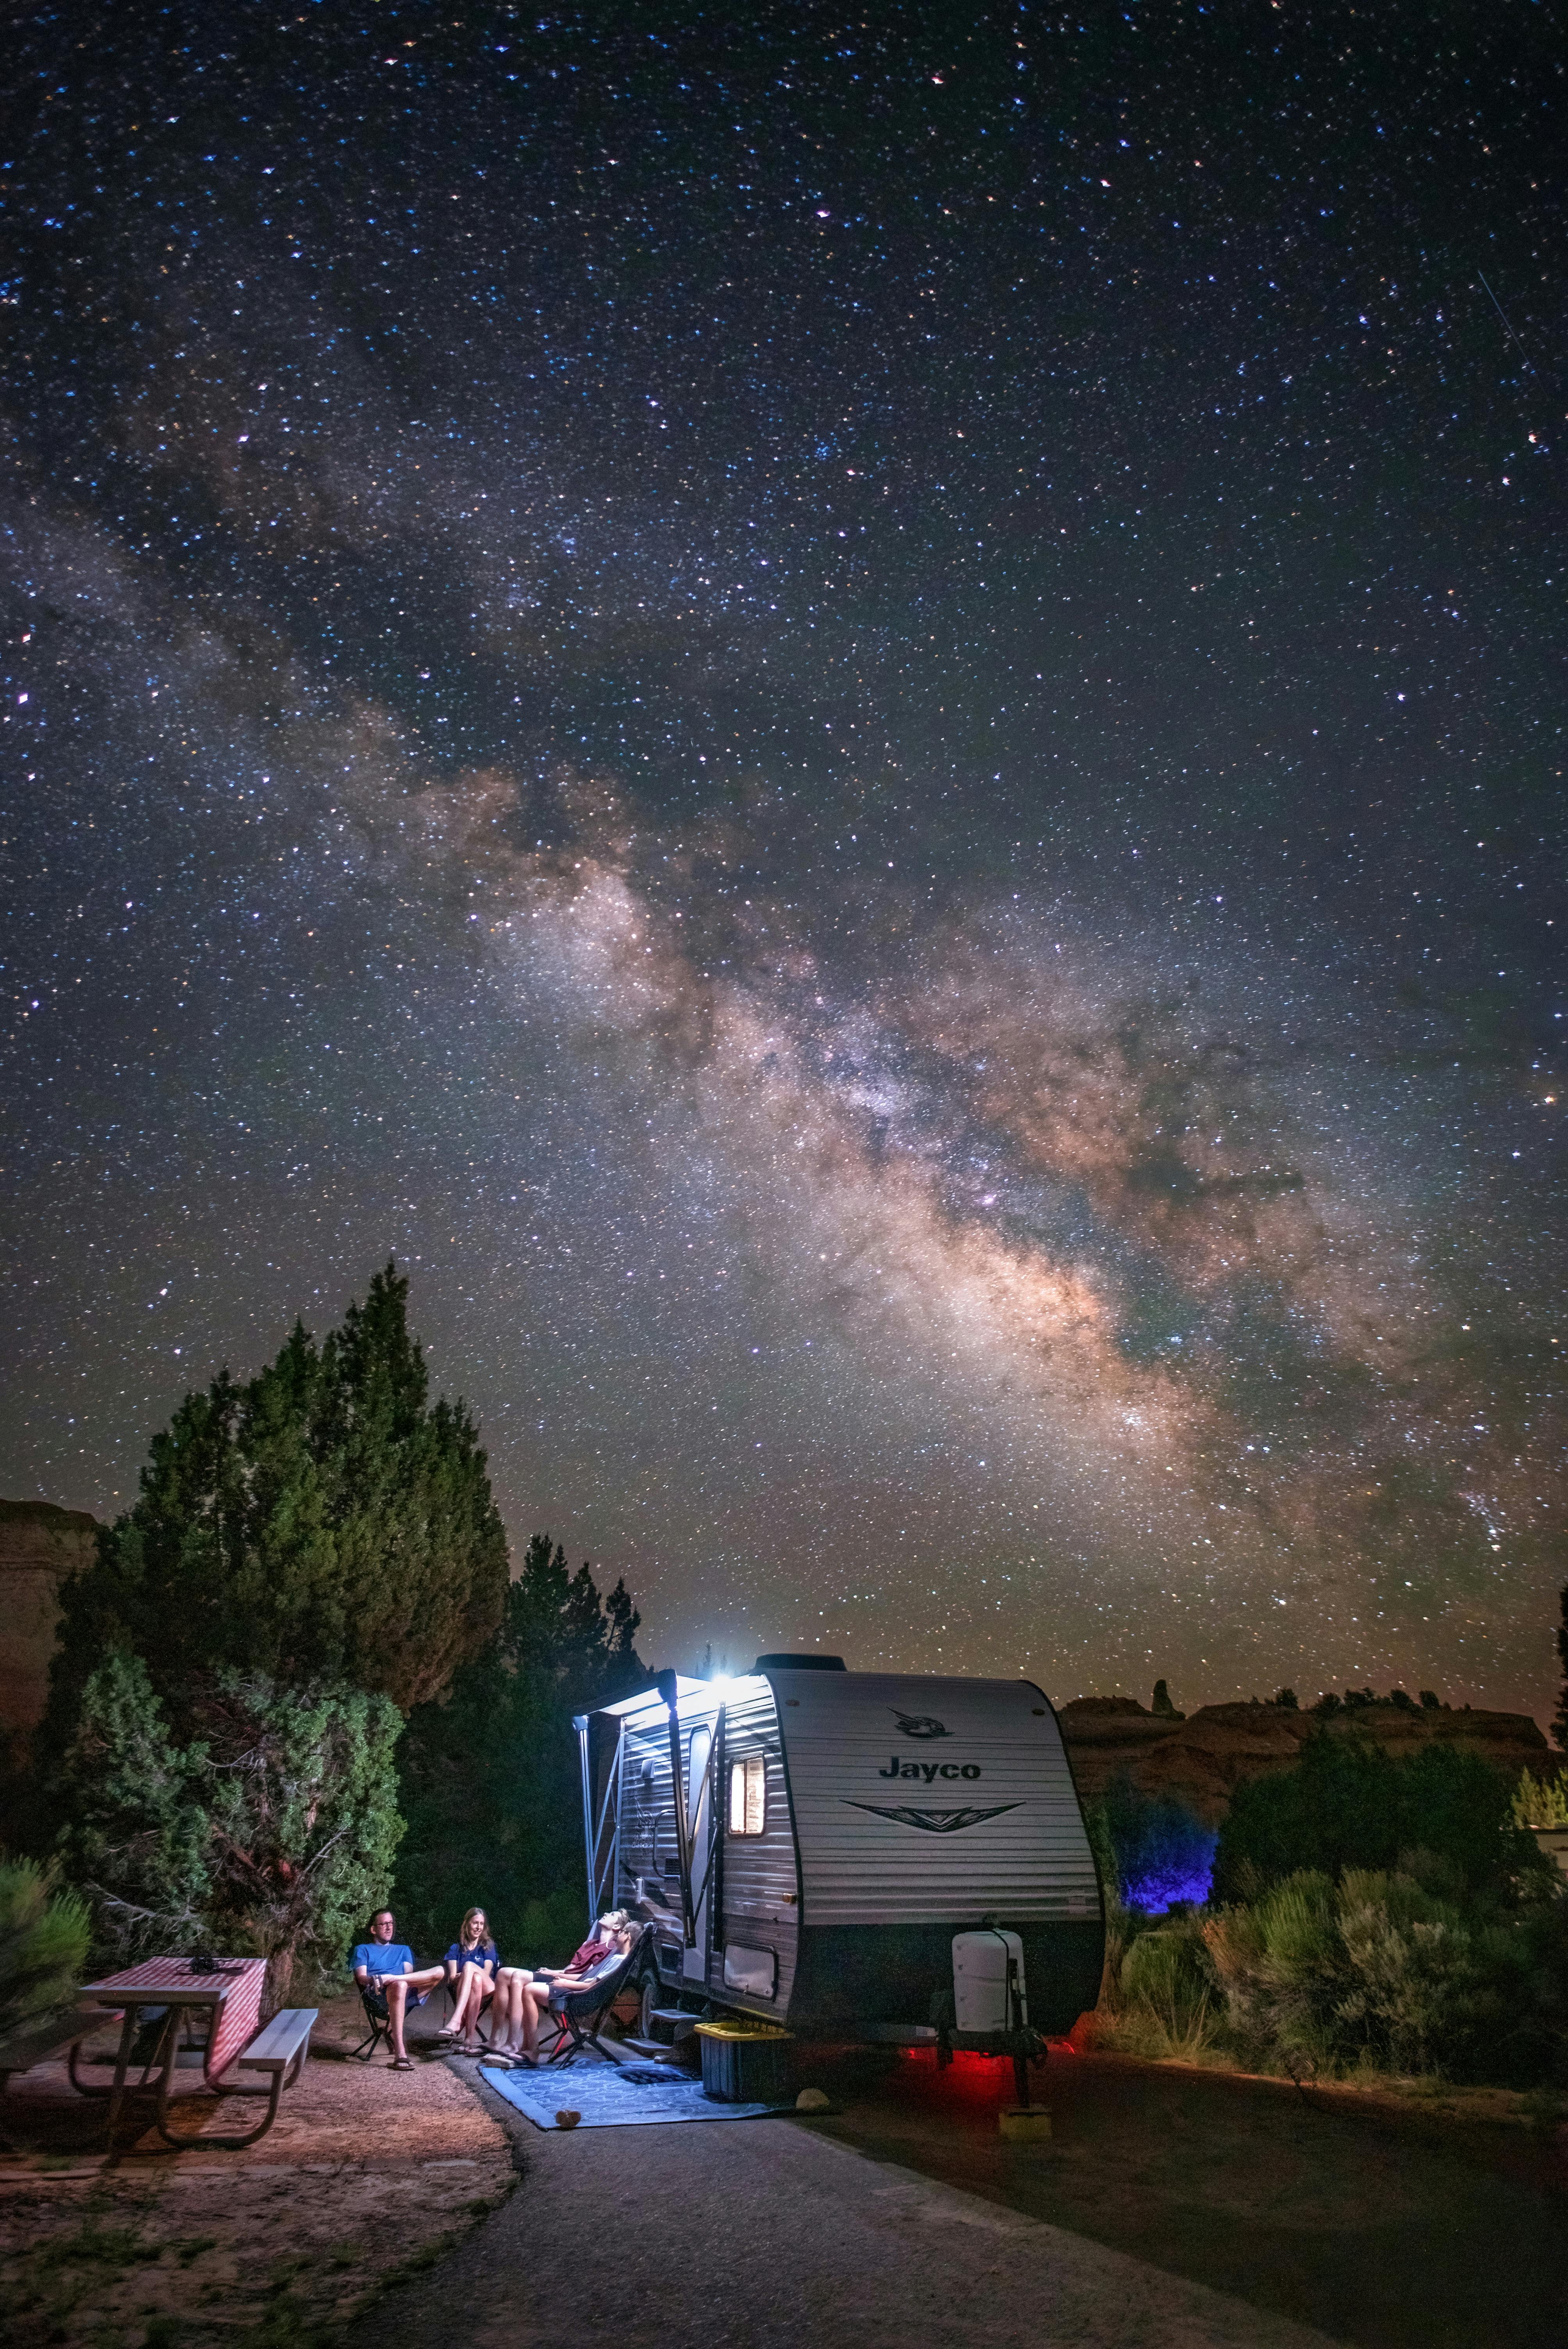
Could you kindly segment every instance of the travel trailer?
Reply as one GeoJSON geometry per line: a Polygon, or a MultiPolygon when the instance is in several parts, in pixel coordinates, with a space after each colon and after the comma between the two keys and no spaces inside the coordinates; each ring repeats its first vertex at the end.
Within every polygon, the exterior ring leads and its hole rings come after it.
{"type": "MultiPolygon", "coordinates": [[[[621,1906],[649,1923],[644,2009],[711,2006],[769,2019],[812,2037],[917,2038],[953,2015],[957,1940],[984,1930],[1007,1955],[993,1970],[1012,1998],[988,2027],[1062,2033],[1097,1999],[1103,1961],[1104,1918],[1097,1869],[1055,1714],[1030,1682],[849,1672],[837,1658],[771,1654],[735,1680],[692,1681],[666,1671],[641,1693],[578,1718],[590,1913],[621,1906]]],[[[955,1987],[973,2014],[985,1994],[972,1946],[955,1987]]]]}

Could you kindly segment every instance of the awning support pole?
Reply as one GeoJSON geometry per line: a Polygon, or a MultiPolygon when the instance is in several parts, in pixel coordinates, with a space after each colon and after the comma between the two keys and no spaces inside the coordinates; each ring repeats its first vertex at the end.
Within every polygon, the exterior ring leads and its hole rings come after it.
{"type": "Polygon", "coordinates": [[[589,1736],[590,1715],[574,1716],[573,1723],[579,1737],[584,1840],[589,1909],[588,1926],[591,1933],[596,1920],[595,1850],[590,1779],[589,1736]]]}
{"type": "Polygon", "coordinates": [[[686,1946],[692,1947],[696,1938],[696,1920],[693,1896],[691,1838],[682,1762],[676,1674],[672,1671],[658,1673],[655,1685],[667,1711],[670,1755],[686,1946]]]}

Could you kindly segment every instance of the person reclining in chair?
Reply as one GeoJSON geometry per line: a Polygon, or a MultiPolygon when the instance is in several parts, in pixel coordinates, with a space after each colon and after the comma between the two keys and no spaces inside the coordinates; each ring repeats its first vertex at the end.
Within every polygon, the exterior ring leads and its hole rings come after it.
{"type": "Polygon", "coordinates": [[[393,2068],[413,2069],[406,2047],[404,2031],[406,2009],[410,1999],[416,2007],[422,2005],[431,1990],[444,1980],[445,1969],[440,1965],[416,1971],[411,1949],[395,1940],[395,1919],[389,1907],[377,1910],[370,1920],[369,1939],[356,1945],[350,1959],[356,1980],[374,2013],[385,2013],[391,2042],[393,2068]]]}
{"type": "Polygon", "coordinates": [[[638,1928],[624,1911],[614,1910],[601,1918],[591,1939],[581,1946],[564,1970],[503,1967],[498,1975],[492,2010],[492,2057],[531,2065],[537,2061],[539,2021],[555,1995],[590,1987],[622,1966],[633,1945],[638,1928]]]}

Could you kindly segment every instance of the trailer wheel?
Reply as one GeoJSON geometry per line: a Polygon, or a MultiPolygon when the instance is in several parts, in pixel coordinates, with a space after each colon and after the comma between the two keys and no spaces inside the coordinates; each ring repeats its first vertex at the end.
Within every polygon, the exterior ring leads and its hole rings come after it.
{"type": "Polygon", "coordinates": [[[641,1984],[640,2000],[639,2035],[646,2041],[655,2038],[653,2017],[661,1999],[660,1987],[655,1976],[645,1974],[641,1984]]]}

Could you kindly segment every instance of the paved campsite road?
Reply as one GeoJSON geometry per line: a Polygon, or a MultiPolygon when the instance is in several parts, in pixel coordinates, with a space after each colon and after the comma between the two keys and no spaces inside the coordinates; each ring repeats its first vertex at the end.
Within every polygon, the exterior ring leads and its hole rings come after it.
{"type": "Polygon", "coordinates": [[[469,2349],[627,2349],[628,2343],[657,2341],[676,2349],[1328,2349],[1326,2336],[982,2199],[869,2158],[787,2119],[542,2134],[487,2093],[518,2144],[525,2178],[509,2202],[426,2276],[392,2292],[346,2334],[345,2349],[446,2349],[456,2333],[469,2349]]]}

